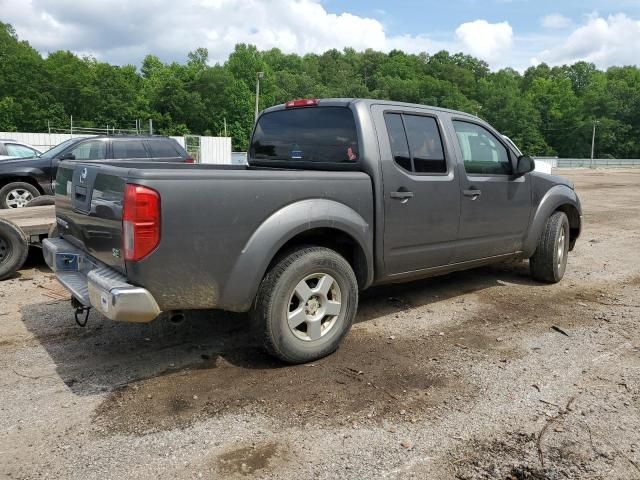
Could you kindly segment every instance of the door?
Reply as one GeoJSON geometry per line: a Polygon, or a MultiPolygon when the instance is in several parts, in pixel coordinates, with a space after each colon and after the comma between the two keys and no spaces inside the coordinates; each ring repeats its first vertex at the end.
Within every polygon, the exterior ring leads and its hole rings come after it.
{"type": "Polygon", "coordinates": [[[379,105],[373,107],[380,150],[382,171],[382,193],[384,197],[384,226],[383,243],[385,275],[399,275],[445,265],[453,259],[453,249],[457,234],[460,203],[458,177],[454,167],[453,156],[443,140],[442,126],[437,116],[426,110],[416,108],[399,111],[379,105]]]}
{"type": "Polygon", "coordinates": [[[459,163],[461,211],[458,248],[456,252],[455,263],[502,255],[516,252],[521,249],[524,235],[528,226],[531,212],[531,181],[528,175],[517,177],[513,175],[516,160],[515,156],[494,133],[484,126],[476,123],[454,119],[452,123],[456,134],[458,157],[463,160],[459,163]]]}

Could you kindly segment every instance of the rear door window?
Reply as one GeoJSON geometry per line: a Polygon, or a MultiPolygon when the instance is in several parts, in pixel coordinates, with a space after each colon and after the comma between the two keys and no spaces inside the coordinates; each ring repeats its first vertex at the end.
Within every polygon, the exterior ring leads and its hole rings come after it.
{"type": "Polygon", "coordinates": [[[395,162],[406,171],[414,173],[433,173],[438,174],[447,172],[447,166],[440,132],[435,118],[429,116],[394,113],[386,113],[385,117],[392,153],[395,162]]]}
{"type": "Polygon", "coordinates": [[[258,163],[283,166],[306,164],[328,164],[355,165],[359,159],[358,139],[355,121],[351,109],[344,107],[308,107],[270,112],[261,116],[255,129],[250,149],[250,163],[258,163]]]}
{"type": "Polygon", "coordinates": [[[385,120],[389,137],[392,155],[395,163],[403,169],[409,172],[413,171],[406,134],[401,114],[390,113],[385,115],[385,120]]]}
{"type": "Polygon", "coordinates": [[[147,158],[148,156],[142,140],[114,140],[112,146],[114,159],[124,159],[147,158]]]}
{"type": "Polygon", "coordinates": [[[182,157],[182,155],[178,152],[177,148],[173,145],[173,141],[167,140],[150,140],[146,142],[151,157],[156,158],[169,158],[182,157]]]}

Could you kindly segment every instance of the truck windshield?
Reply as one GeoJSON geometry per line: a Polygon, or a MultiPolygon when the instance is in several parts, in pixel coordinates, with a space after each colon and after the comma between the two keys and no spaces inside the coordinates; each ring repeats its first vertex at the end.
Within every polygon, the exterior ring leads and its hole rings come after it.
{"type": "Polygon", "coordinates": [[[352,111],[346,107],[312,107],[284,110],[267,113],[261,116],[255,129],[250,149],[250,163],[281,164],[285,167],[294,163],[326,163],[347,165],[358,163],[359,157],[357,131],[352,111]]]}

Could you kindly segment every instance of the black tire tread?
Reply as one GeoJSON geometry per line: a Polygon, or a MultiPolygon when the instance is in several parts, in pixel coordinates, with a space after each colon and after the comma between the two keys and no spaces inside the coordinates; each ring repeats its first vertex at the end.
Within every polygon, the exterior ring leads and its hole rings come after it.
{"type": "Polygon", "coordinates": [[[26,204],[26,207],[44,206],[55,205],[55,196],[51,195],[42,195],[35,197],[26,204]]]}
{"type": "Polygon", "coordinates": [[[13,275],[16,271],[22,267],[28,255],[28,239],[22,230],[14,224],[4,219],[0,219],[0,235],[4,237],[11,245],[12,251],[11,256],[4,262],[0,264],[0,280],[3,280],[13,275]]]}
{"type": "Polygon", "coordinates": [[[555,262],[556,238],[559,229],[562,228],[563,223],[568,222],[566,214],[557,210],[548,218],[534,254],[530,259],[530,271],[533,278],[539,281],[550,283],[555,283],[561,279],[556,277],[554,266],[555,262]]]}
{"type": "MultiPolygon", "coordinates": [[[[253,326],[261,341],[263,348],[271,355],[291,364],[304,363],[313,359],[306,360],[291,356],[286,352],[282,351],[275,340],[271,322],[265,320],[276,299],[274,295],[277,284],[288,269],[298,260],[309,255],[320,255],[324,258],[329,258],[338,262],[342,262],[354,285],[358,285],[355,274],[346,259],[333,250],[324,247],[310,246],[303,246],[283,256],[268,270],[261,283],[251,313],[253,326]]],[[[337,349],[342,339],[350,329],[354,314],[346,320],[349,322],[348,326],[335,344],[330,344],[313,356],[319,358],[331,354],[337,349]]],[[[353,300],[357,306],[358,289],[356,287],[353,300]]]]}

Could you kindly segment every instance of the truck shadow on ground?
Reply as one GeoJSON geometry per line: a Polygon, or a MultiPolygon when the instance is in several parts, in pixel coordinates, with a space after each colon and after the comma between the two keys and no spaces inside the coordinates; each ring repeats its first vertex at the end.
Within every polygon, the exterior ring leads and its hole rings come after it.
{"type": "MultiPolygon", "coordinates": [[[[93,313],[85,329],[75,325],[70,305],[63,301],[28,305],[22,309],[23,322],[39,344],[43,346],[55,364],[58,375],[74,393],[81,396],[98,394],[116,389],[124,385],[187,368],[195,369],[209,365],[219,359],[242,370],[278,370],[286,372],[295,367],[289,367],[262,353],[250,332],[247,315],[222,312],[196,312],[182,323],[175,325],[165,319],[142,325],[112,322],[93,313]]],[[[448,300],[463,294],[479,292],[492,287],[514,284],[539,285],[529,279],[525,264],[509,264],[463,272],[400,285],[381,286],[363,293],[356,323],[369,322],[397,312],[448,300]]],[[[343,358],[349,348],[349,338],[346,346],[333,356],[336,365],[342,362],[350,368],[353,358],[343,358]]]]}

